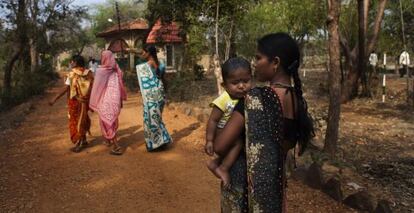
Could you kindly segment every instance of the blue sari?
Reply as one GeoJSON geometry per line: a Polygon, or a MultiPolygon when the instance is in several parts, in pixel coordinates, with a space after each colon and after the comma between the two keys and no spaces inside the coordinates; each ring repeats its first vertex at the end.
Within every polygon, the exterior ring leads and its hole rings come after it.
{"type": "MultiPolygon", "coordinates": [[[[154,150],[162,146],[173,142],[168,132],[162,119],[162,112],[164,107],[165,101],[165,94],[163,84],[161,80],[157,77],[155,69],[151,67],[148,63],[144,63],[136,66],[137,74],[143,101],[144,125],[144,134],[147,150],[150,151],[154,150]]],[[[160,64],[160,71],[164,72],[165,68],[164,68],[163,64],[160,64]]]]}

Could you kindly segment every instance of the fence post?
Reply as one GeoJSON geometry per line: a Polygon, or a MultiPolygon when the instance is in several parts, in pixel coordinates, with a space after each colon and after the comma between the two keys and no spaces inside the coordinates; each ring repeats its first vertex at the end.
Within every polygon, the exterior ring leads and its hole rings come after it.
{"type": "Polygon", "coordinates": [[[414,79],[412,78],[407,77],[407,101],[408,105],[414,107],[414,79]]]}
{"type": "Polygon", "coordinates": [[[385,103],[386,86],[386,75],[384,72],[383,76],[382,91],[382,103],[385,103]]]}

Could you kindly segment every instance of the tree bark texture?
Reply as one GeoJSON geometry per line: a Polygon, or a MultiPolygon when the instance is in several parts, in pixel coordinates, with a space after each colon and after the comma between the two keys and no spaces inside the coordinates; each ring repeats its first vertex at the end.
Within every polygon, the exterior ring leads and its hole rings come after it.
{"type": "Polygon", "coordinates": [[[8,96],[11,92],[12,86],[11,88],[12,74],[13,67],[20,55],[20,51],[17,51],[13,53],[13,54],[10,58],[6,63],[4,67],[4,77],[3,81],[4,89],[3,94],[4,96],[8,96]]]}
{"type": "Polygon", "coordinates": [[[329,104],[328,117],[327,128],[325,138],[324,151],[331,155],[331,156],[335,156],[337,148],[339,129],[340,107],[341,81],[340,58],[339,18],[340,14],[340,0],[328,0],[329,2],[327,26],[328,26],[329,38],[329,95],[329,104]]]}
{"type": "Polygon", "coordinates": [[[221,57],[219,57],[218,40],[218,35],[219,19],[219,5],[220,1],[218,0],[217,0],[216,11],[216,15],[215,32],[215,54],[216,54],[219,59],[221,57]]]}
{"type": "Polygon", "coordinates": [[[214,57],[214,74],[216,79],[217,89],[218,95],[223,94],[221,93],[225,90],[224,89],[222,86],[223,80],[221,72],[220,61],[216,54],[214,57]]]}
{"type": "Polygon", "coordinates": [[[39,13],[39,4],[38,0],[34,0],[27,2],[29,3],[28,7],[30,11],[30,15],[31,19],[29,19],[31,23],[30,24],[30,30],[31,34],[29,40],[30,61],[30,70],[32,73],[36,71],[38,67],[39,55],[37,45],[38,38],[39,36],[39,32],[37,20],[39,13]]]}
{"type": "Polygon", "coordinates": [[[223,89],[221,85],[223,81],[221,73],[220,60],[218,45],[218,36],[219,18],[219,8],[220,0],[217,0],[216,7],[216,14],[215,33],[215,47],[214,66],[214,72],[216,79],[217,86],[217,90],[219,95],[223,92],[223,89]]]}
{"type": "Polygon", "coordinates": [[[16,34],[14,47],[10,56],[6,62],[3,68],[4,74],[3,84],[4,88],[2,96],[2,104],[8,105],[9,99],[12,92],[12,86],[13,68],[15,64],[21,57],[23,52],[23,48],[27,43],[27,36],[26,7],[27,5],[25,0],[18,0],[17,5],[15,5],[14,9],[16,16],[16,34]]]}
{"type": "Polygon", "coordinates": [[[232,17],[230,21],[230,26],[229,31],[227,35],[223,35],[225,36],[225,52],[224,61],[228,60],[230,57],[232,45],[233,37],[233,32],[235,27],[234,24],[234,20],[232,17]]]}
{"type": "Polygon", "coordinates": [[[372,33],[370,41],[368,43],[368,48],[367,46],[368,53],[370,53],[375,50],[375,47],[378,41],[379,31],[380,33],[382,21],[384,16],[384,13],[387,2],[387,0],[381,0],[378,4],[377,12],[376,17],[374,22],[374,26],[372,32],[374,33],[372,33]]]}
{"type": "Polygon", "coordinates": [[[346,79],[344,79],[342,87],[341,100],[344,103],[357,97],[359,84],[361,81],[364,95],[370,94],[370,90],[368,82],[366,70],[366,63],[369,53],[375,50],[375,47],[377,43],[382,21],[384,16],[384,12],[387,0],[379,0],[378,6],[376,10],[376,15],[370,35],[367,34],[368,26],[372,26],[372,25],[368,23],[369,20],[367,16],[368,12],[369,0],[358,0],[358,13],[360,18],[359,23],[359,42],[353,48],[349,45],[347,40],[342,36],[340,36],[341,47],[344,51],[347,73],[346,79]],[[361,42],[365,44],[363,48],[359,48],[361,42]]]}
{"type": "Polygon", "coordinates": [[[359,20],[358,29],[358,71],[360,72],[362,87],[363,88],[362,93],[365,96],[369,96],[369,91],[367,82],[366,67],[366,60],[365,55],[367,55],[366,50],[366,40],[367,24],[368,6],[368,0],[358,0],[358,22],[359,20]]]}
{"type": "Polygon", "coordinates": [[[30,54],[30,70],[32,73],[36,71],[38,67],[39,55],[37,48],[37,46],[36,42],[34,38],[30,38],[29,40],[30,54]]]}
{"type": "Polygon", "coordinates": [[[407,77],[407,85],[408,89],[407,94],[407,101],[408,105],[412,107],[413,110],[414,108],[414,79],[412,78],[407,77]]]}

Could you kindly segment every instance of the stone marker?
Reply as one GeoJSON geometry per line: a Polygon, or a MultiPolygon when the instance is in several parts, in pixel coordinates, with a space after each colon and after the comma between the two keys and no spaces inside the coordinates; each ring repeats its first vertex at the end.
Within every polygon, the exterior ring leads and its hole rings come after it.
{"type": "Polygon", "coordinates": [[[317,189],[321,189],[323,182],[323,178],[322,173],[321,166],[316,163],[313,163],[309,168],[306,176],[305,183],[309,185],[311,187],[317,189]]]}
{"type": "Polygon", "coordinates": [[[371,197],[368,193],[367,191],[361,191],[354,194],[349,195],[343,202],[344,204],[349,206],[355,209],[359,210],[372,212],[374,209],[373,199],[371,197]]]}
{"type": "Polygon", "coordinates": [[[330,178],[322,187],[322,191],[329,195],[331,197],[335,200],[339,202],[341,202],[343,198],[343,194],[342,192],[341,185],[340,181],[336,178],[330,178]]]}

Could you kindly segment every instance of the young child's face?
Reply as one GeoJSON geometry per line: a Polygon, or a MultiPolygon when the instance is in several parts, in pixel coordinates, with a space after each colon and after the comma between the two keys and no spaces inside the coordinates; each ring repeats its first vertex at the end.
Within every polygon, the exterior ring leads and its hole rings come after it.
{"type": "Polygon", "coordinates": [[[228,74],[227,78],[223,84],[224,87],[231,97],[239,99],[239,98],[243,98],[251,88],[252,84],[251,83],[251,74],[248,70],[241,68],[240,68],[228,74]]]}

